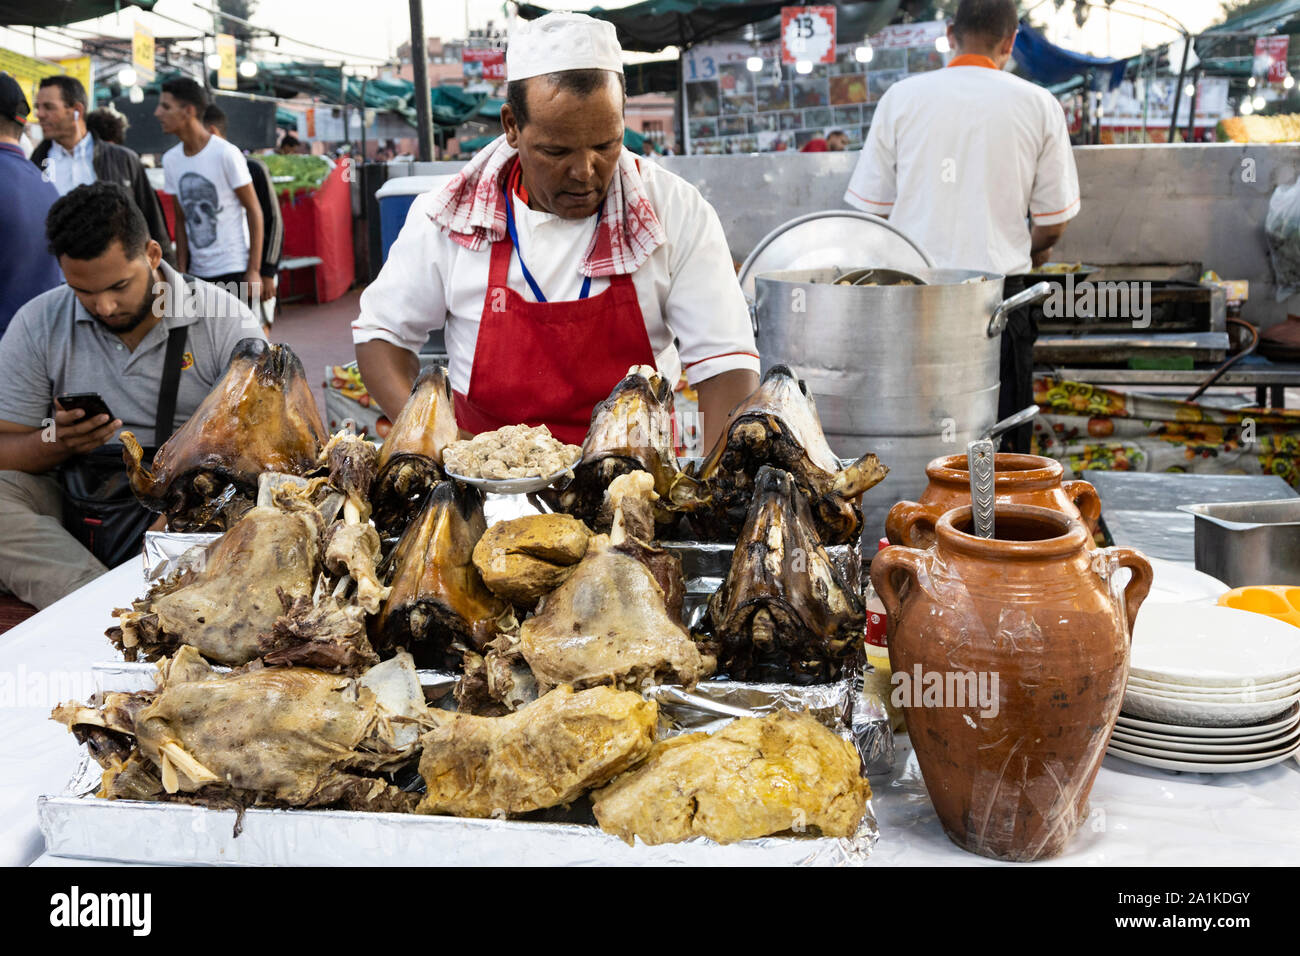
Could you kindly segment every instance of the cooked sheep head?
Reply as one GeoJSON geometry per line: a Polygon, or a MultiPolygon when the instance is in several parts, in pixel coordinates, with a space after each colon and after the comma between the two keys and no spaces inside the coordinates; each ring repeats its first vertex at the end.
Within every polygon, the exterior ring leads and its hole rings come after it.
{"type": "Polygon", "coordinates": [[[620,688],[637,688],[660,683],[678,683],[691,686],[712,671],[712,660],[703,657],[678,617],[671,616],[666,606],[665,593],[647,564],[638,558],[638,542],[614,546],[606,535],[592,537],[583,560],[563,584],[544,599],[537,613],[521,626],[521,650],[541,687],[569,684],[579,689],[608,683],[620,688]]]}
{"type": "Polygon", "coordinates": [[[487,528],[480,494],[476,489],[446,480],[436,486],[413,521],[407,527],[389,559],[391,591],[373,625],[374,644],[381,650],[405,646],[422,666],[458,668],[461,655],[451,647],[458,642],[480,651],[497,635],[502,619],[509,616],[510,606],[489,591],[473,562],[473,550],[487,528]]]}
{"type": "Polygon", "coordinates": [[[568,803],[593,787],[599,787],[644,758],[655,742],[658,706],[636,694],[601,686],[576,693],[562,685],[514,713],[498,717],[480,717],[460,713],[434,712],[437,727],[420,738],[423,751],[419,767],[427,791],[416,811],[471,817],[515,815],[568,803]]]}
{"type": "Polygon", "coordinates": [[[316,465],[326,435],[314,397],[300,362],[288,346],[272,345],[259,338],[247,338],[235,345],[225,374],[191,416],[154,455],[151,471],[142,464],[143,451],[132,432],[123,431],[124,458],[133,491],[146,508],[167,514],[171,530],[187,531],[229,527],[256,497],[259,474],[270,471],[303,476],[316,465]]]}
{"type": "Polygon", "coordinates": [[[808,683],[832,681],[859,662],[865,624],[865,609],[858,593],[831,560],[817,534],[806,498],[788,473],[765,465],[758,473],[753,502],[736,545],[729,576],[709,601],[709,619],[719,647],[719,668],[734,679],[808,683]]]}
{"type": "MultiPolygon", "coordinates": [[[[104,792],[106,796],[124,796],[120,776],[128,770],[139,786],[142,770],[153,774],[160,783],[157,794],[218,803],[239,796],[240,802],[302,807],[340,804],[358,809],[410,809],[414,800],[378,777],[365,775],[410,763],[418,754],[418,734],[432,726],[411,659],[405,654],[372,668],[357,679],[304,668],[247,668],[224,674],[214,672],[192,648],[184,648],[160,666],[158,691],[140,694],[128,725],[113,729],[135,748],[126,760],[115,754],[107,756],[104,792]]],[[[96,711],[108,714],[113,695],[96,706],[63,705],[53,715],[80,737],[96,726],[96,711]]]]}
{"type": "Polygon", "coordinates": [[[865,813],[871,786],[860,774],[860,760],[853,746],[806,714],[782,710],[768,716],[738,719],[712,735],[696,733],[659,742],[645,762],[592,795],[593,811],[602,829],[632,844],[637,837],[650,846],[703,837],[724,844],[790,831],[809,831],[824,838],[853,836],[865,813]]]}
{"type": "Polygon", "coordinates": [[[238,666],[260,656],[259,637],[270,634],[277,619],[284,611],[281,594],[291,599],[310,595],[320,563],[321,516],[313,507],[305,506],[288,511],[272,506],[254,507],[213,545],[201,570],[187,572],[156,585],[144,598],[133,602],[133,608],[114,611],[120,625],[107,633],[131,661],[142,653],[149,660],[170,652],[180,645],[191,645],[211,661],[238,666]]]}
{"type": "Polygon", "coordinates": [[[861,528],[860,495],[885,478],[889,470],[871,453],[842,468],[826,440],[814,402],[805,385],[784,365],[776,365],[766,373],[758,389],[733,410],[730,425],[702,465],[698,477],[709,489],[714,505],[699,519],[710,526],[708,534],[721,540],[732,540],[739,530],[753,496],[755,476],[764,464],[788,471],[809,498],[822,540],[827,544],[855,543],[861,528]]]}
{"type": "Polygon", "coordinates": [[[652,476],[657,496],[656,521],[667,526],[696,506],[700,491],[694,482],[678,469],[673,440],[673,386],[649,366],[633,366],[605,400],[596,406],[573,481],[560,492],[548,495],[558,509],[577,517],[599,531],[608,531],[612,514],[602,508],[607,488],[617,476],[643,470],[652,476]]]}
{"type": "Polygon", "coordinates": [[[414,382],[410,396],[394,422],[381,448],[373,496],[376,523],[384,533],[398,532],[405,527],[410,515],[420,504],[436,482],[443,478],[442,457],[444,446],[460,437],[454,410],[454,399],[446,370],[440,366],[431,365],[424,368],[414,382]]]}

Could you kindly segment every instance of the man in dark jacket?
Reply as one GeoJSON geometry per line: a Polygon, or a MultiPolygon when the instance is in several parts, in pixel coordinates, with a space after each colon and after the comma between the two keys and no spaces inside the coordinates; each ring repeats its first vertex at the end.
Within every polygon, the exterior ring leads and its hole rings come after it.
{"type": "MultiPolygon", "coordinates": [[[[282,255],[283,235],[283,221],[278,200],[273,189],[270,172],[265,163],[253,156],[245,156],[246,162],[262,212],[263,222],[263,245],[260,271],[263,281],[261,288],[262,307],[260,315],[263,332],[267,331],[273,320],[274,301],[276,296],[278,266],[282,255]]],[[[210,133],[227,140],[228,116],[217,104],[208,104],[201,120],[210,133]]]]}
{"type": "Polygon", "coordinates": [[[174,264],[175,258],[162,208],[138,156],[128,148],[101,141],[87,131],[85,120],[88,111],[86,92],[79,80],[65,75],[53,75],[41,80],[36,103],[37,114],[44,138],[33,152],[31,160],[42,169],[61,195],[80,185],[96,181],[113,182],[125,187],[144,216],[151,238],[158,242],[167,261],[174,264]]]}
{"type": "Polygon", "coordinates": [[[56,190],[24,156],[19,141],[29,110],[26,97],[17,81],[8,73],[0,73],[0,337],[4,334],[13,315],[32,298],[61,284],[63,280],[58,264],[42,242],[47,214],[59,197],[56,190]]]}

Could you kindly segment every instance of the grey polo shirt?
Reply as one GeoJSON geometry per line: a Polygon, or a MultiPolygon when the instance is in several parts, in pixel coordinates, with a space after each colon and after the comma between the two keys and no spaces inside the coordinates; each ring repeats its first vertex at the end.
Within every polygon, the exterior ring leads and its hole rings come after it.
{"type": "Polygon", "coordinates": [[[0,420],[38,429],[53,413],[55,395],[96,391],[144,447],[152,447],[168,332],[177,326],[189,326],[183,356],[174,423],[177,428],[190,417],[224,372],[236,343],[247,337],[265,338],[256,319],[239,300],[205,281],[187,287],[182,276],[164,261],[159,266],[171,294],[164,316],[132,351],[86,310],[66,283],[29,300],[15,315],[0,341],[0,420]]]}

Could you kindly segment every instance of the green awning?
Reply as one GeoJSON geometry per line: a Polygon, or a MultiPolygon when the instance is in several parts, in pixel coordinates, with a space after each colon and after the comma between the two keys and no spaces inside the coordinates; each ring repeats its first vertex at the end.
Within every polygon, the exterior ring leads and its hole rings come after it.
{"type": "Polygon", "coordinates": [[[7,26],[51,26],[71,24],[104,16],[129,7],[134,7],[147,11],[151,11],[159,0],[0,0],[0,24],[7,26]]]}
{"type": "Polygon", "coordinates": [[[1279,27],[1289,19],[1300,17],[1300,0],[1279,0],[1279,2],[1256,8],[1204,30],[1201,35],[1206,36],[1230,32],[1248,32],[1258,30],[1262,33],[1267,32],[1279,27]]]}

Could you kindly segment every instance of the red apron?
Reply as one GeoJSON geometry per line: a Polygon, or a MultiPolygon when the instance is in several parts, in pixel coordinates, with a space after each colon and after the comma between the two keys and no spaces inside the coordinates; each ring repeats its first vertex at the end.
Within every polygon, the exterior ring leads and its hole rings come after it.
{"type": "MultiPolygon", "coordinates": [[[[547,425],[552,434],[566,443],[581,445],[587,433],[594,406],[606,398],[632,365],[656,363],[631,276],[614,274],[607,289],[594,297],[562,302],[529,302],[508,286],[508,272],[514,245],[508,235],[492,244],[488,286],[477,338],[468,395],[455,394],[455,410],[459,427],[476,434],[511,424],[547,425]]],[[[507,192],[505,202],[512,203],[514,198],[507,192]]]]}

